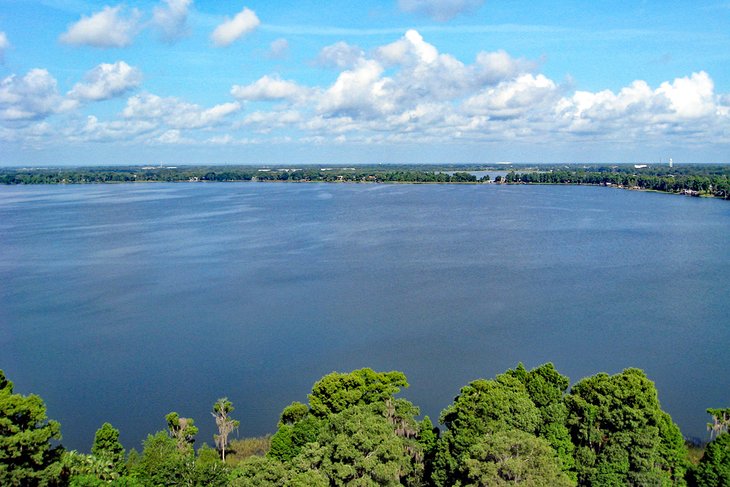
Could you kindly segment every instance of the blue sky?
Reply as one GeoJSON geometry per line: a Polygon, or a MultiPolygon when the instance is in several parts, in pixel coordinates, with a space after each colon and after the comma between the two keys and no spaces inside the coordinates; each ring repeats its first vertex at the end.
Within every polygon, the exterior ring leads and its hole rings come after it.
{"type": "Polygon", "coordinates": [[[164,0],[109,3],[80,0],[0,0],[0,165],[179,164],[429,163],[560,162],[653,162],[673,157],[676,162],[730,162],[730,31],[730,1],[586,1],[406,0],[343,2],[315,2],[164,0]]]}

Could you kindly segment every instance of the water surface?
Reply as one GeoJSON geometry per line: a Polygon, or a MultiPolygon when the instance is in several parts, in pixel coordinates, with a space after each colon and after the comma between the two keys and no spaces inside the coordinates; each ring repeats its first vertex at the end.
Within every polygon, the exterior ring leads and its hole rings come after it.
{"type": "Polygon", "coordinates": [[[628,366],[642,367],[657,384],[662,404],[688,436],[705,437],[706,407],[730,406],[730,378],[727,352],[730,341],[730,206],[729,202],[593,187],[462,185],[399,185],[203,183],[1,187],[0,201],[0,364],[19,392],[41,394],[49,407],[49,416],[61,422],[65,446],[89,451],[95,430],[106,420],[121,429],[124,446],[138,448],[145,435],[164,428],[164,415],[172,410],[194,418],[200,427],[199,443],[211,443],[214,426],[209,411],[217,397],[228,396],[234,403],[242,437],[273,432],[281,409],[295,399],[304,402],[313,382],[326,373],[364,367],[405,371],[412,386],[403,394],[434,418],[471,379],[494,376],[521,361],[530,368],[550,360],[573,381],[600,371],[615,373],[628,366]]]}

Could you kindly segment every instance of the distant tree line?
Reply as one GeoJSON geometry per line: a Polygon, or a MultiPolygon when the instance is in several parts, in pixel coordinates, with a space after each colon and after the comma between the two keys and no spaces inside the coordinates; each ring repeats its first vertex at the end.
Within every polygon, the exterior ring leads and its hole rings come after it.
{"type": "Polygon", "coordinates": [[[165,417],[166,429],[146,437],[141,452],[125,450],[119,441],[119,431],[105,422],[96,433],[89,454],[65,450],[60,444],[60,424],[46,418],[45,406],[39,396],[14,394],[12,383],[0,372],[0,486],[174,486],[342,486],[346,485],[467,486],[517,485],[534,486],[730,486],[730,408],[709,409],[711,440],[700,459],[692,463],[679,428],[661,408],[655,386],[640,369],[628,369],[614,375],[602,373],[583,379],[569,388],[569,380],[549,363],[528,371],[521,364],[492,379],[478,379],[465,386],[439,417],[440,429],[426,416],[419,420],[419,408],[396,394],[409,385],[401,372],[377,372],[366,368],[347,373],[330,373],[315,383],[307,403],[295,402],[283,409],[276,433],[271,437],[229,441],[229,434],[239,426],[232,403],[227,398],[218,399],[210,410],[218,428],[214,448],[204,445],[194,449],[198,429],[193,420],[172,412],[165,417]]]}
{"type": "Polygon", "coordinates": [[[466,171],[443,171],[401,167],[382,169],[365,167],[356,169],[326,168],[278,169],[220,166],[215,167],[155,168],[87,168],[65,169],[0,169],[0,184],[82,184],[105,183],[150,182],[193,182],[280,181],[303,182],[354,182],[467,183],[474,183],[480,179],[466,171]]]}
{"type": "Polygon", "coordinates": [[[708,170],[704,167],[692,168],[685,166],[676,172],[668,172],[663,168],[659,170],[645,168],[635,169],[623,167],[587,169],[559,169],[535,172],[509,172],[504,179],[507,184],[579,184],[611,186],[629,189],[650,190],[671,193],[678,193],[696,196],[712,196],[724,199],[730,199],[730,167],[726,170],[708,170]]]}
{"type": "Polygon", "coordinates": [[[508,184],[578,184],[611,186],[620,188],[650,190],[699,196],[712,196],[730,200],[730,165],[682,165],[671,168],[667,166],[637,166],[625,165],[513,165],[496,167],[457,165],[374,165],[349,168],[306,166],[300,168],[237,166],[133,167],[44,168],[36,169],[0,169],[0,184],[72,184],[150,182],[224,182],[247,181],[394,183],[492,183],[488,174],[478,178],[472,171],[510,171],[504,176],[497,176],[493,182],[508,184]]]}

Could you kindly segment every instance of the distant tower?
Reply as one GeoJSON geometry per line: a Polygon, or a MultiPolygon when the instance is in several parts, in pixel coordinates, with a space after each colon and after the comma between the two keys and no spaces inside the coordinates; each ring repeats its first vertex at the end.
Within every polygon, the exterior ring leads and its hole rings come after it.
{"type": "Polygon", "coordinates": [[[669,160],[669,168],[672,168],[673,166],[673,161],[671,157],[669,160]]]}

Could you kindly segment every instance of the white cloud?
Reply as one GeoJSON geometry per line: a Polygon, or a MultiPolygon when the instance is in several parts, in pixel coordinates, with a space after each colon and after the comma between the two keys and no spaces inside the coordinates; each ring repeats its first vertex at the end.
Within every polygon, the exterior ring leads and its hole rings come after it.
{"type": "Polygon", "coordinates": [[[0,31],[0,63],[2,63],[4,59],[4,54],[5,52],[10,46],[7,36],[5,32],[0,31]]]}
{"type": "Polygon", "coordinates": [[[728,123],[727,114],[720,105],[720,98],[714,92],[714,84],[706,72],[698,72],[688,77],[678,78],[671,82],[664,82],[654,91],[645,81],[638,80],[623,88],[617,93],[607,90],[596,92],[576,91],[572,96],[563,98],[556,103],[555,109],[557,120],[563,123],[568,130],[578,133],[600,133],[659,134],[668,130],[675,131],[687,131],[700,129],[703,121],[707,122],[715,117],[715,125],[728,123]]]}
{"type": "Polygon", "coordinates": [[[446,21],[460,14],[473,11],[480,7],[484,2],[484,0],[398,0],[399,7],[403,12],[416,13],[428,16],[438,21],[446,21]]]}
{"type": "Polygon", "coordinates": [[[144,120],[120,120],[107,122],[98,120],[96,116],[88,116],[85,122],[79,126],[73,125],[66,128],[63,132],[63,136],[65,140],[77,142],[116,142],[121,141],[127,143],[135,141],[137,139],[154,134],[157,127],[155,123],[144,120]]]}
{"type": "Polygon", "coordinates": [[[71,45],[84,45],[101,48],[124,47],[130,45],[138,31],[140,14],[138,10],[134,9],[128,17],[122,14],[123,7],[120,5],[115,7],[104,6],[103,10],[88,17],[84,16],[77,22],[69,27],[67,31],[60,36],[60,41],[71,45]]]}
{"type": "Polygon", "coordinates": [[[361,60],[350,70],[342,72],[334,83],[321,95],[318,107],[318,111],[329,116],[338,116],[370,118],[383,114],[391,112],[396,108],[393,81],[389,78],[381,76],[384,70],[383,66],[374,60],[361,60]]]}
{"type": "Polygon", "coordinates": [[[245,7],[241,12],[237,14],[234,18],[228,19],[216,27],[211,36],[212,41],[216,46],[223,47],[227,46],[231,44],[240,37],[250,33],[256,29],[260,25],[260,21],[255,12],[245,7]]]}
{"type": "Polygon", "coordinates": [[[656,91],[657,95],[662,95],[668,99],[670,103],[670,108],[680,117],[687,119],[697,118],[712,114],[715,110],[714,93],[714,84],[707,73],[703,71],[698,73],[693,73],[690,77],[676,78],[673,83],[663,82],[656,91]]]}
{"type": "Polygon", "coordinates": [[[240,110],[240,104],[236,102],[224,103],[205,109],[198,105],[186,102],[173,97],[164,98],[152,94],[147,93],[136,95],[128,99],[127,104],[122,113],[126,119],[147,120],[176,129],[187,129],[211,127],[223,122],[226,117],[240,110]]]}
{"type": "Polygon", "coordinates": [[[541,107],[543,112],[545,106],[552,106],[558,93],[558,87],[553,81],[541,74],[534,76],[530,74],[524,74],[513,80],[500,82],[497,86],[489,88],[466,100],[463,105],[467,113],[478,115],[485,115],[495,118],[512,118],[524,116],[530,111],[534,111],[541,107]]]}
{"type": "Polygon", "coordinates": [[[315,62],[318,66],[344,69],[353,67],[356,62],[364,57],[364,51],[360,48],[341,41],[331,45],[324,47],[320,52],[315,62]]]}
{"type": "Polygon", "coordinates": [[[86,74],[83,82],[75,84],[73,88],[67,95],[71,98],[86,101],[96,101],[109,99],[123,94],[139,86],[142,80],[142,74],[138,69],[130,66],[123,61],[119,61],[113,64],[104,63],[97,66],[86,74]]]}
{"type": "Polygon", "coordinates": [[[176,129],[170,129],[161,134],[156,140],[161,143],[166,144],[177,144],[189,142],[181,136],[180,130],[176,129]]]}
{"type": "Polygon", "coordinates": [[[249,101],[264,101],[287,100],[294,101],[299,100],[306,96],[309,90],[292,81],[282,80],[275,76],[264,76],[255,82],[246,86],[234,85],[231,90],[231,94],[236,98],[249,101]]]}
{"type": "Polygon", "coordinates": [[[32,69],[22,78],[12,75],[7,77],[0,82],[0,120],[12,122],[25,122],[41,120],[52,114],[75,108],[76,102],[66,100],[59,94],[56,80],[44,69],[32,69]]]}
{"type": "Polygon", "coordinates": [[[482,52],[478,53],[473,68],[477,83],[482,84],[495,84],[522,74],[534,71],[537,67],[537,63],[523,59],[516,59],[512,57],[505,51],[501,50],[494,52],[482,52]]]}
{"type": "Polygon", "coordinates": [[[268,56],[274,59],[283,59],[288,55],[289,51],[289,44],[286,38],[280,38],[273,41],[270,45],[268,56]]]}
{"type": "Polygon", "coordinates": [[[177,40],[188,35],[189,31],[187,24],[188,11],[194,0],[162,0],[161,5],[156,6],[153,11],[153,24],[159,29],[164,40],[170,42],[177,40]]]}

